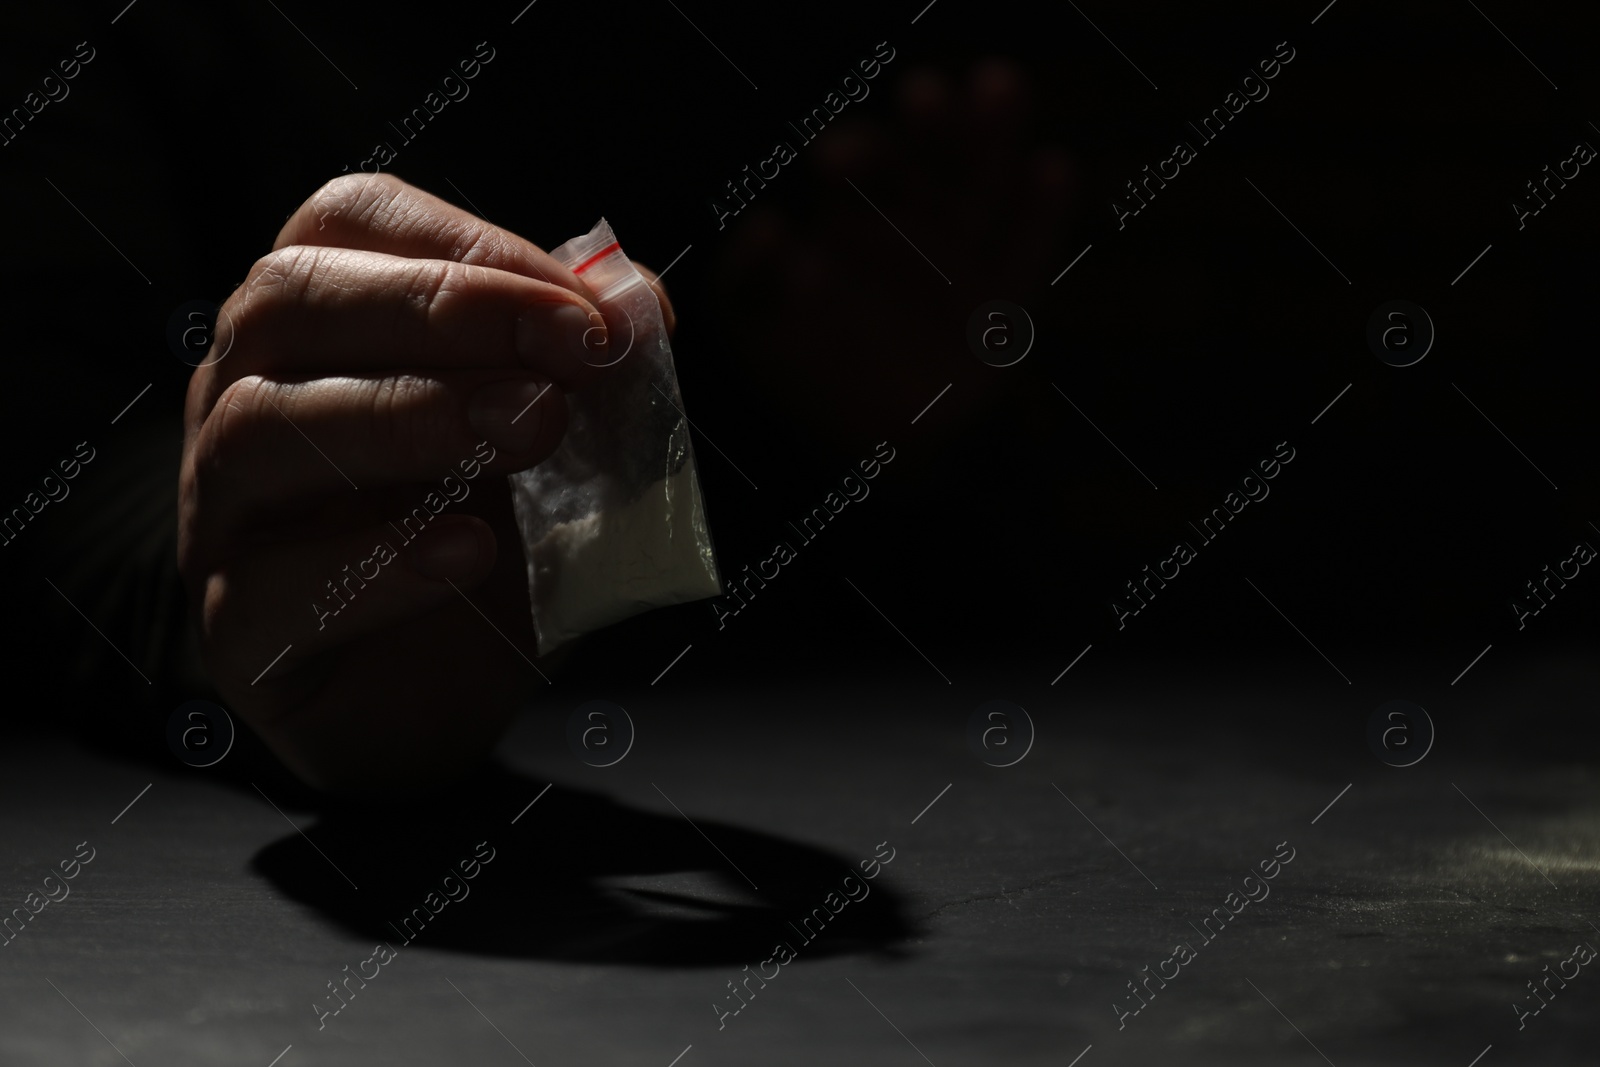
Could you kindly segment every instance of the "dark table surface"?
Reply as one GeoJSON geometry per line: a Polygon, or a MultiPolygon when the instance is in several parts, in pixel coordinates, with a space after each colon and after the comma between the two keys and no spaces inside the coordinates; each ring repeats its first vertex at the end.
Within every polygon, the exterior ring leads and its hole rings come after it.
{"type": "Polygon", "coordinates": [[[711,655],[628,705],[636,739],[623,760],[605,769],[583,765],[564,742],[566,714],[597,694],[557,683],[518,724],[491,772],[420,805],[310,806],[267,785],[169,763],[145,765],[42,738],[8,752],[0,781],[5,905],[17,905],[86,840],[94,858],[0,953],[0,1063],[395,1064],[1035,1063],[1472,1064],[1589,1062],[1600,1025],[1600,980],[1582,969],[1521,1027],[1513,1007],[1585,942],[1600,944],[1600,792],[1591,752],[1518,753],[1515,739],[1593,692],[1593,663],[1557,660],[1483,674],[1431,711],[1439,735],[1414,767],[1385,767],[1361,741],[1370,707],[1312,661],[1173,664],[1144,681],[1084,661],[1063,679],[988,690],[919,675],[805,686],[718,684],[711,655]],[[1010,696],[1028,710],[1037,735],[1012,767],[987,766],[966,746],[966,718],[985,699],[1010,696]],[[493,854],[409,945],[389,931],[463,858],[493,854]],[[874,853],[891,859],[812,944],[793,928],[874,853]],[[1182,941],[1194,955],[1136,1016],[1128,989],[1182,941]],[[1227,900],[1261,861],[1293,852],[1258,903],[1227,900]],[[736,1016],[717,1013],[746,966],[774,976],[736,1016]],[[375,976],[334,1016],[327,983],[359,970],[375,976]],[[1195,929],[1225,901],[1239,912],[1209,942],[1195,929]],[[795,950],[787,965],[764,964],[780,939],[795,950]],[[364,962],[381,940],[395,951],[384,966],[364,962]]]}

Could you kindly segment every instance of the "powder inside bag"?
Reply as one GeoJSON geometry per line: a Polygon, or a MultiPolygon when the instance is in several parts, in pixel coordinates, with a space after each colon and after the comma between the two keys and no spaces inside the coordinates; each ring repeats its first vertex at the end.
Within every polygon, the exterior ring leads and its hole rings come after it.
{"type": "Polygon", "coordinates": [[[709,543],[691,535],[694,528],[705,528],[694,465],[686,464],[633,501],[558,524],[530,550],[533,579],[547,604],[540,617],[541,630],[555,645],[657,606],[678,602],[682,575],[699,570],[709,575],[716,574],[709,543]],[[686,504],[694,510],[690,530],[662,539],[658,532],[672,527],[671,517],[686,504]]]}
{"type": "Polygon", "coordinates": [[[579,273],[592,288],[620,353],[590,384],[565,396],[568,429],[558,450],[544,462],[510,477],[515,513],[524,544],[538,650],[543,655],[569,640],[653,608],[716,596],[722,592],[672,356],[655,293],[623,253],[603,219],[594,230],[551,251],[553,256],[579,273]]]}

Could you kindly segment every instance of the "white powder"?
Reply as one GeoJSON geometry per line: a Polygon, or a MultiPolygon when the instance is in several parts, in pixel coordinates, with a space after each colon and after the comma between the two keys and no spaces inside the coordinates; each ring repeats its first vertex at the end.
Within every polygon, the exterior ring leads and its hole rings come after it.
{"type": "Polygon", "coordinates": [[[657,481],[630,503],[594,511],[579,519],[557,524],[528,551],[541,651],[655,607],[701,599],[720,591],[693,463],[684,463],[675,474],[657,481]]]}

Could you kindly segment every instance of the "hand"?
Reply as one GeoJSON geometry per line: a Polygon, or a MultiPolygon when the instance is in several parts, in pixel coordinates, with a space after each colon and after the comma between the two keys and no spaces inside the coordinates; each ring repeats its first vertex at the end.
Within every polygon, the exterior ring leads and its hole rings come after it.
{"type": "MultiPolygon", "coordinates": [[[[348,175],[325,184],[301,206],[220,311],[212,351],[189,385],[180,480],[179,564],[199,627],[203,656],[222,697],[293,771],[316,787],[364,788],[422,783],[456,774],[493,745],[516,708],[545,683],[537,669],[525,567],[504,475],[533,466],[557,449],[566,425],[565,393],[604,373],[604,322],[586,285],[536,246],[390,176],[348,175]]],[[[672,309],[657,287],[669,326],[672,309]]]]}

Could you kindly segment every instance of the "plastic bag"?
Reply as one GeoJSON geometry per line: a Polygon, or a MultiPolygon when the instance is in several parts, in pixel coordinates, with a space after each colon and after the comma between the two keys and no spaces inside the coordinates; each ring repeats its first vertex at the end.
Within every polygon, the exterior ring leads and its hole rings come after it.
{"type": "Polygon", "coordinates": [[[605,219],[591,231],[554,249],[550,254],[589,284],[610,327],[588,362],[606,368],[595,382],[568,396],[569,427],[558,451],[534,468],[511,476],[514,510],[524,544],[538,651],[543,656],[571,639],[654,608],[716,596],[723,593],[695,466],[693,450],[659,302],[653,290],[622,251],[605,219]]]}

